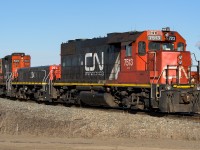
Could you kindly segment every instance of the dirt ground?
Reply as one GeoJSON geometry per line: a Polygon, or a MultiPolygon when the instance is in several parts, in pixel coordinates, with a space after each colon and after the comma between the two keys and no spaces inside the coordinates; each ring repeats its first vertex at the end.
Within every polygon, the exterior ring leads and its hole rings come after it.
{"type": "Polygon", "coordinates": [[[62,138],[33,137],[29,136],[5,135],[0,135],[0,149],[3,150],[195,150],[193,149],[199,150],[200,148],[200,142],[198,141],[175,140],[145,139],[135,139],[115,138],[114,139],[108,138],[93,138],[89,139],[83,138],[62,138]]]}
{"type": "Polygon", "coordinates": [[[191,150],[193,149],[200,150],[200,120],[190,120],[182,118],[176,119],[165,117],[160,117],[147,115],[133,114],[115,111],[90,109],[72,107],[72,108],[61,106],[52,106],[41,104],[27,102],[13,101],[0,98],[0,150],[162,150],[191,150]]]}

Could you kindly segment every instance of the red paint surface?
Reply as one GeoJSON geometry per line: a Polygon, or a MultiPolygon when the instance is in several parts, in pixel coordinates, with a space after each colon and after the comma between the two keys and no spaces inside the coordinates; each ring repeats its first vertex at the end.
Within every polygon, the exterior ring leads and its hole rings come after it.
{"type": "Polygon", "coordinates": [[[175,69],[172,69],[168,70],[169,79],[168,80],[169,84],[175,84],[177,81],[177,65],[181,68],[179,72],[180,76],[179,84],[185,84],[189,83],[189,68],[191,65],[191,56],[190,52],[185,51],[186,47],[186,42],[180,34],[176,32],[168,32],[157,31],[158,35],[162,36],[162,41],[160,42],[168,42],[165,36],[167,32],[169,34],[168,35],[176,37],[176,41],[173,42],[174,46],[174,50],[169,51],[167,50],[160,50],[156,51],[148,50],[148,45],[150,41],[148,39],[148,35],[152,32],[148,31],[144,31],[137,39],[136,41],[133,41],[132,46],[132,56],[130,56],[126,57],[126,53],[125,48],[123,45],[122,47],[120,55],[121,66],[118,78],[116,82],[119,83],[136,83],[136,84],[140,83],[146,84],[151,83],[166,84],[166,73],[165,69],[168,66],[175,69]],[[143,40],[146,44],[146,54],[143,56],[139,56],[138,53],[138,42],[143,40]],[[177,51],[177,46],[179,42],[180,42],[184,43],[185,47],[184,46],[184,51],[177,51]],[[179,63],[179,55],[182,55],[182,63],[180,66],[179,63]]]}

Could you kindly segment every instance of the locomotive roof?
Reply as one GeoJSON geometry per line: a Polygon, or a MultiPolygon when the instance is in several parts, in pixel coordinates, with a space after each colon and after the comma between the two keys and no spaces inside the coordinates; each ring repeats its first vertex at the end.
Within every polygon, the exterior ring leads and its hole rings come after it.
{"type": "Polygon", "coordinates": [[[22,53],[18,52],[20,53],[16,52],[14,53],[10,54],[12,55],[7,55],[3,58],[6,59],[11,59],[12,56],[25,56],[25,53],[22,53]]]}
{"type": "Polygon", "coordinates": [[[61,44],[63,45],[70,44],[71,46],[71,43],[77,43],[75,42],[80,43],[80,42],[83,43],[92,43],[92,42],[96,43],[98,41],[102,41],[100,42],[104,41],[106,43],[111,44],[118,43],[127,42],[131,41],[131,42],[135,41],[138,37],[138,36],[142,34],[144,32],[135,31],[132,31],[128,32],[120,32],[122,33],[118,32],[109,33],[108,32],[107,37],[102,37],[90,39],[82,39],[68,40],[68,42],[64,43],[61,44]]]}
{"type": "Polygon", "coordinates": [[[64,43],[61,44],[61,55],[69,54],[73,54],[76,50],[77,49],[89,47],[94,47],[102,45],[113,44],[120,44],[129,43],[136,41],[136,39],[144,32],[132,31],[131,32],[115,33],[111,33],[107,34],[107,37],[102,37],[90,39],[83,39],[69,40],[68,42],[64,43]]]}
{"type": "Polygon", "coordinates": [[[108,39],[107,43],[111,44],[114,43],[130,42],[132,42],[136,40],[139,36],[140,34],[141,36],[142,32],[134,31],[135,32],[130,31],[132,32],[117,33],[109,33],[107,37],[108,37],[108,39]]]}

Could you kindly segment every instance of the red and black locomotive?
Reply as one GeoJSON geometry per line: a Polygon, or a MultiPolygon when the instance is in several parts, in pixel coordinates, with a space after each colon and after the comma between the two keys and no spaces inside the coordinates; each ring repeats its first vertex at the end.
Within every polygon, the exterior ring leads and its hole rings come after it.
{"type": "MultiPolygon", "coordinates": [[[[91,106],[116,107],[121,107],[137,109],[155,109],[164,112],[200,112],[200,63],[198,61],[196,66],[192,65],[191,53],[186,50],[186,41],[177,31],[171,31],[168,27],[161,30],[151,30],[139,32],[109,33],[107,37],[88,39],[78,39],[69,41],[61,44],[61,64],[42,67],[36,67],[22,66],[18,68],[15,76],[16,69],[12,70],[10,76],[5,76],[5,74],[9,74],[1,63],[1,67],[4,75],[2,75],[3,79],[1,83],[1,94],[16,98],[31,99],[38,101],[45,101],[79,105],[83,104],[91,106]]],[[[10,65],[14,64],[14,59],[10,59],[10,65]]]]}

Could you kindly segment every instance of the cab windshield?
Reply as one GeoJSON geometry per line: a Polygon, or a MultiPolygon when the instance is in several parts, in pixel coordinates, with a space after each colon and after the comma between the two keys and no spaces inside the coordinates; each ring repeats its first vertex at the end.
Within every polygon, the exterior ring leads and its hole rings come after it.
{"type": "Polygon", "coordinates": [[[150,49],[148,50],[170,50],[168,51],[173,50],[174,50],[174,44],[173,43],[169,43],[155,42],[149,42],[148,48],[150,49]]]}

